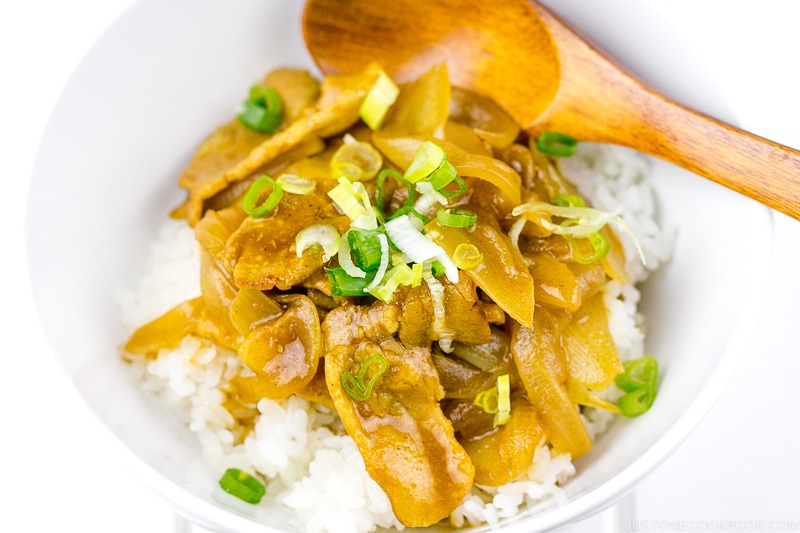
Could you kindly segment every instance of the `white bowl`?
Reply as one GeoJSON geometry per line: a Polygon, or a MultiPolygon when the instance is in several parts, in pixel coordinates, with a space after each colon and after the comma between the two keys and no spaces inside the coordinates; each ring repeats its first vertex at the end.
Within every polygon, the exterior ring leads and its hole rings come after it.
{"type": "MultiPolygon", "coordinates": [[[[214,480],[200,460],[194,437],[146,400],[135,379],[118,357],[117,346],[125,339],[113,295],[122,287],[130,287],[141,273],[146,252],[165,213],[183,199],[175,179],[200,141],[216,126],[230,118],[244,88],[271,68],[283,65],[312,67],[300,33],[301,0],[239,0],[235,3],[206,0],[140,0],[117,21],[89,53],[67,85],[51,119],[38,154],[31,185],[37,212],[51,213],[49,217],[28,216],[29,254],[35,293],[43,325],[65,371],[99,419],[118,437],[120,460],[189,519],[211,530],[250,532],[282,531],[281,520],[264,524],[220,506],[210,495],[214,480]]],[[[663,370],[658,400],[648,415],[616,423],[579,464],[579,473],[564,486],[570,502],[536,516],[524,513],[507,524],[504,532],[542,531],[586,517],[616,502],[685,438],[712,404],[733,371],[751,331],[764,292],[772,222],[770,210],[681,169],[656,160],[653,177],[664,221],[678,229],[674,259],[645,284],[642,308],[648,323],[648,351],[659,357],[663,370]]],[[[635,73],[667,95],[717,117],[734,120],[715,87],[654,13],[637,0],[606,0],[601,8],[577,0],[545,2],[612,53],[635,73]],[[671,49],[659,49],[659,42],[671,42],[671,49]]]]}

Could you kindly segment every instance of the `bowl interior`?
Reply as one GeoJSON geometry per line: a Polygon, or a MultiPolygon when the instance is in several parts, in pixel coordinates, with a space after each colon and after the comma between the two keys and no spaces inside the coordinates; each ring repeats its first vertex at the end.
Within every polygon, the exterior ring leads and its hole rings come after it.
{"type": "MultiPolygon", "coordinates": [[[[231,117],[244,89],[271,68],[284,65],[313,67],[304,46],[300,29],[301,1],[238,0],[235,5],[211,0],[141,0],[130,8],[89,53],[67,85],[48,126],[34,170],[27,228],[32,279],[42,322],[62,366],[97,416],[118,438],[120,458],[130,463],[131,469],[197,523],[213,529],[263,532],[292,526],[292,519],[274,513],[262,518],[270,527],[221,507],[210,497],[213,480],[201,462],[193,436],[144,397],[133,375],[117,356],[118,345],[124,341],[114,297],[119,289],[132,286],[143,270],[148,247],[169,210],[184,198],[174,181],[196,147],[208,132],[231,117]]],[[[579,473],[565,486],[571,502],[532,519],[525,513],[509,524],[509,530],[537,531],[583,517],[620,498],[645,473],[674,448],[703,415],[731,373],[751,327],[767,278],[772,218],[768,209],[674,166],[654,160],[654,179],[663,220],[678,229],[674,259],[646,283],[641,309],[647,318],[648,350],[662,360],[663,374],[658,401],[647,416],[615,424],[579,464],[579,473]]],[[[614,0],[591,10],[578,0],[552,2],[554,9],[595,39],[637,74],[672,97],[717,116],[733,120],[723,98],[666,28],[646,6],[633,0],[614,0]],[[659,41],[673,44],[669,50],[659,48],[659,41]]]]}

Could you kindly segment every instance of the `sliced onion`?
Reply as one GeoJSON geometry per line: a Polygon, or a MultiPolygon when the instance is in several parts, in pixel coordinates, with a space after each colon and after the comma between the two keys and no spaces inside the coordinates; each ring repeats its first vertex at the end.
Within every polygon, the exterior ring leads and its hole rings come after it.
{"type": "Polygon", "coordinates": [[[446,254],[444,250],[421,233],[414,225],[407,215],[401,215],[385,223],[384,226],[389,237],[397,248],[408,256],[413,262],[422,263],[446,254]]]}

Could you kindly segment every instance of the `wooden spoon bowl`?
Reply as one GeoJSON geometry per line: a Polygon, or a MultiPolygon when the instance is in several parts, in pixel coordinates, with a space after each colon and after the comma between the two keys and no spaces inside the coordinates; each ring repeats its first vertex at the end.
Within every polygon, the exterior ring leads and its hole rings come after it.
{"type": "Polygon", "coordinates": [[[480,92],[493,99],[533,136],[548,130],[563,132],[580,140],[622,145],[657,156],[717,182],[800,220],[800,153],[681,106],[643,84],[550,11],[531,0],[488,2],[477,0],[394,0],[390,5],[374,0],[307,0],[302,27],[309,52],[325,74],[358,71],[371,61],[379,62],[398,82],[415,78],[435,64],[446,60],[452,84],[480,92]]]}

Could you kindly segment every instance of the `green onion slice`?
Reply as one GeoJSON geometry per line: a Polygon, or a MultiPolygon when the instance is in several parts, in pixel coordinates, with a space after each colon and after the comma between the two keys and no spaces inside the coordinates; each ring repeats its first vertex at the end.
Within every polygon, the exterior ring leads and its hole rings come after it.
{"type": "Polygon", "coordinates": [[[260,85],[253,85],[250,90],[248,101],[255,103],[274,113],[283,113],[283,103],[280,94],[273,88],[260,85]]]}
{"type": "Polygon", "coordinates": [[[445,187],[458,177],[456,169],[450,162],[445,159],[441,163],[439,167],[432,172],[428,178],[428,179],[435,190],[440,190],[445,187]]]}
{"type": "Polygon", "coordinates": [[[358,230],[350,229],[343,234],[339,241],[338,260],[340,265],[348,275],[354,278],[367,278],[367,272],[353,262],[349,233],[358,230]]]}
{"type": "Polygon", "coordinates": [[[439,261],[444,267],[447,278],[453,283],[458,283],[458,270],[456,266],[441,247],[423,234],[411,221],[406,214],[385,222],[384,227],[389,237],[398,250],[406,254],[413,262],[420,263],[434,259],[439,261]]]}
{"type": "Polygon", "coordinates": [[[649,410],[653,403],[655,398],[655,391],[643,388],[627,393],[618,399],[616,405],[624,416],[633,417],[640,415],[649,410]]]}
{"type": "Polygon", "coordinates": [[[341,296],[345,297],[350,296],[364,296],[366,287],[372,281],[368,278],[358,278],[351,276],[341,267],[326,268],[325,271],[331,284],[331,292],[332,296],[341,296]]]}
{"type": "Polygon", "coordinates": [[[264,217],[275,209],[283,196],[283,191],[280,185],[268,175],[262,175],[253,182],[243,198],[242,207],[246,214],[254,218],[264,217]],[[265,201],[259,205],[258,204],[264,190],[271,185],[272,191],[265,201]]]}
{"type": "Polygon", "coordinates": [[[510,379],[509,374],[503,374],[497,377],[496,385],[498,397],[497,406],[497,412],[494,417],[493,426],[494,427],[507,423],[510,418],[511,403],[510,398],[510,379]]]}
{"type": "Polygon", "coordinates": [[[585,207],[585,201],[581,196],[572,194],[560,193],[556,193],[551,199],[551,203],[556,206],[565,207],[585,207]]]}
{"type": "Polygon", "coordinates": [[[654,388],[656,384],[658,373],[658,361],[653,357],[649,355],[623,363],[624,372],[615,378],[615,383],[617,387],[626,392],[630,392],[645,387],[654,388]]]}
{"type": "Polygon", "coordinates": [[[248,473],[235,468],[228,468],[219,481],[220,487],[226,492],[248,503],[255,504],[259,503],[266,491],[265,486],[256,478],[248,473]]]}
{"type": "MultiPolygon", "coordinates": [[[[406,264],[402,263],[395,266],[386,273],[383,283],[372,288],[368,289],[370,294],[383,301],[389,303],[393,300],[394,294],[397,289],[400,285],[413,286],[415,279],[415,270],[406,264]]],[[[419,279],[421,279],[421,263],[420,266],[420,275],[419,279]]]]}
{"type": "Polygon", "coordinates": [[[423,263],[414,263],[411,268],[411,272],[412,271],[410,280],[408,284],[409,286],[414,287],[420,286],[423,278],[423,263]]]}
{"type": "Polygon", "coordinates": [[[587,256],[581,255],[580,248],[574,239],[569,236],[564,236],[570,244],[573,255],[573,259],[578,263],[583,264],[591,264],[604,258],[608,253],[610,249],[610,244],[608,240],[602,232],[598,231],[590,235],[586,238],[592,246],[593,250],[592,254],[587,256]]]}
{"type": "Polygon", "coordinates": [[[397,216],[408,213],[412,211],[415,198],[415,190],[413,185],[399,172],[391,168],[387,168],[380,171],[377,177],[376,183],[378,191],[377,206],[378,211],[382,214],[386,221],[397,216]],[[405,186],[408,192],[408,196],[405,202],[394,214],[390,215],[384,210],[387,199],[384,187],[385,179],[391,177],[400,183],[405,186]]]}
{"type": "Polygon", "coordinates": [[[389,242],[386,234],[381,232],[377,234],[380,250],[380,257],[377,270],[375,273],[372,281],[364,290],[368,292],[378,286],[378,285],[383,279],[387,271],[389,260],[389,242]]]}
{"type": "Polygon", "coordinates": [[[379,378],[385,373],[388,368],[388,363],[385,357],[379,354],[373,354],[366,358],[361,364],[357,377],[353,376],[350,371],[346,371],[341,374],[340,379],[341,384],[345,392],[354,399],[358,401],[365,401],[371,396],[375,385],[379,378]],[[372,373],[371,377],[365,382],[369,368],[378,366],[372,373]]]}
{"type": "Polygon", "coordinates": [[[340,237],[338,231],[333,225],[324,223],[317,223],[306,227],[298,232],[295,238],[296,253],[298,258],[302,256],[303,252],[310,247],[319,245],[322,249],[322,261],[326,262],[338,253],[340,237]]]}
{"type": "Polygon", "coordinates": [[[283,119],[283,105],[282,100],[279,94],[275,89],[261,85],[256,85],[250,88],[250,94],[248,100],[243,103],[242,108],[238,116],[240,122],[248,128],[257,131],[265,133],[274,133],[280,125],[283,119]]]}
{"type": "Polygon", "coordinates": [[[649,410],[655,400],[658,372],[658,364],[656,359],[651,356],[645,356],[622,364],[625,371],[614,379],[617,387],[627,393],[617,400],[617,405],[623,414],[630,417],[637,416],[649,410]]]}
{"type": "Polygon", "coordinates": [[[430,263],[431,267],[431,271],[432,275],[437,276],[441,275],[446,273],[446,268],[444,264],[439,260],[435,260],[430,263]]]}
{"type": "MultiPolygon", "coordinates": [[[[589,255],[582,255],[580,248],[574,239],[569,235],[563,235],[569,243],[573,254],[573,259],[580,264],[590,264],[600,260],[606,256],[609,251],[610,245],[606,237],[599,231],[590,234],[585,237],[592,246],[593,252],[589,255]]],[[[575,208],[586,208],[584,199],[579,195],[563,193],[556,193],[551,199],[551,204],[558,207],[575,208]]],[[[561,226],[571,226],[580,223],[573,219],[567,219],[561,226]]]]}
{"type": "Polygon", "coordinates": [[[346,142],[339,147],[331,159],[330,164],[332,178],[337,179],[342,176],[351,181],[369,181],[377,175],[383,164],[383,159],[380,153],[370,143],[353,140],[346,142]]]}
{"type": "Polygon", "coordinates": [[[275,180],[282,188],[287,193],[300,195],[307,195],[314,191],[316,187],[316,181],[293,174],[283,173],[275,180]]]}
{"type": "Polygon", "coordinates": [[[493,427],[505,424],[509,421],[510,417],[511,404],[510,397],[510,378],[509,374],[503,374],[497,377],[495,386],[481,392],[476,396],[473,403],[489,414],[494,414],[493,427]]]}
{"type": "Polygon", "coordinates": [[[362,120],[370,129],[375,130],[379,128],[386,114],[395,101],[400,91],[399,87],[395,83],[385,72],[381,71],[377,79],[367,94],[360,107],[359,112],[359,116],[362,120]]]}
{"type": "Polygon", "coordinates": [[[559,132],[545,131],[540,134],[536,141],[537,149],[544,154],[555,157],[568,157],[573,155],[577,148],[577,140],[568,135],[559,132]]]}
{"type": "Polygon", "coordinates": [[[447,188],[442,188],[437,191],[447,197],[455,197],[460,195],[466,191],[466,184],[460,176],[456,175],[453,180],[459,187],[458,190],[452,191],[447,188]]]}
{"type": "Polygon", "coordinates": [[[439,168],[446,159],[446,155],[443,149],[436,144],[430,141],[425,141],[417,150],[411,163],[403,176],[411,183],[415,183],[426,178],[439,168]]]}
{"type": "Polygon", "coordinates": [[[474,244],[468,243],[459,243],[453,253],[452,259],[453,261],[459,269],[466,270],[474,269],[483,262],[484,256],[474,244]]]}
{"type": "Polygon", "coordinates": [[[437,221],[445,226],[463,228],[469,228],[474,226],[477,220],[477,214],[471,211],[462,209],[451,208],[447,209],[440,209],[437,214],[437,221]]]}
{"type": "Polygon", "coordinates": [[[376,270],[381,262],[382,254],[382,249],[380,235],[386,236],[379,230],[351,230],[347,232],[349,248],[355,264],[364,271],[376,270]]]}
{"type": "Polygon", "coordinates": [[[498,411],[498,391],[496,385],[486,390],[480,392],[475,398],[473,403],[488,414],[496,414],[498,411]]]}
{"type": "Polygon", "coordinates": [[[351,226],[356,228],[365,229],[376,229],[378,226],[377,215],[371,204],[368,192],[362,182],[352,182],[343,176],[338,179],[339,184],[330,190],[327,194],[338,208],[352,220],[351,226]]]}

